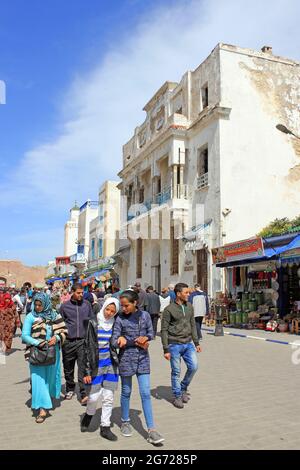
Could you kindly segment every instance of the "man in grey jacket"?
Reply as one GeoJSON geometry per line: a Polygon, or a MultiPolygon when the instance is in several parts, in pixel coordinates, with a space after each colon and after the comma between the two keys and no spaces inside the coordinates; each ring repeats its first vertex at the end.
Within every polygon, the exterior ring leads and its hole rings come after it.
{"type": "Polygon", "coordinates": [[[72,296],[70,300],[62,304],[60,308],[60,312],[66,324],[68,331],[67,337],[62,349],[64,371],[66,382],[66,392],[65,399],[70,400],[73,398],[75,390],[74,373],[75,364],[77,361],[78,369],[78,382],[80,390],[81,400],[81,405],[86,405],[88,399],[85,385],[83,380],[85,373],[84,341],[89,318],[93,318],[93,310],[90,302],[83,299],[83,289],[80,283],[75,283],[72,287],[72,296]]]}
{"type": "Polygon", "coordinates": [[[172,390],[174,398],[173,405],[177,408],[183,408],[185,403],[188,403],[190,397],[188,393],[188,388],[198,368],[198,363],[196,353],[201,352],[197,332],[193,308],[188,301],[189,293],[188,286],[183,283],[178,283],[175,287],[176,300],[164,309],[162,320],[161,334],[164,354],[165,358],[171,362],[171,374],[172,390]],[[187,367],[186,373],[182,381],[180,381],[181,361],[182,357],[187,367]]]}

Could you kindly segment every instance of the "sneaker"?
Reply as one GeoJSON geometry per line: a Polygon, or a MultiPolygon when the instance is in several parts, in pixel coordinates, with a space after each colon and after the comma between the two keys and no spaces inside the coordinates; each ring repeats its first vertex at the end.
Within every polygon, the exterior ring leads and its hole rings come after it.
{"type": "Polygon", "coordinates": [[[102,426],[100,428],[100,435],[104,438],[111,441],[117,441],[118,439],[116,435],[111,432],[110,427],[106,427],[102,426]]]}
{"type": "Polygon", "coordinates": [[[85,414],[82,419],[81,424],[81,432],[87,432],[88,430],[88,428],[93,417],[92,415],[85,414]]]}
{"type": "Polygon", "coordinates": [[[184,404],[182,400],[182,398],[175,398],[173,401],[174,408],[175,407],[180,409],[184,408],[184,404]]]}
{"type": "Polygon", "coordinates": [[[153,430],[151,432],[150,430],[147,440],[148,442],[155,445],[162,443],[165,440],[157,431],[153,430]]]}
{"type": "Polygon", "coordinates": [[[123,422],[121,426],[121,434],[125,437],[131,437],[132,435],[132,430],[131,426],[129,422],[123,422]]]}
{"type": "Polygon", "coordinates": [[[185,404],[189,402],[190,398],[189,394],[187,392],[183,392],[182,395],[182,402],[185,404]]]}
{"type": "Polygon", "coordinates": [[[74,394],[74,392],[72,391],[70,391],[66,393],[64,398],[67,400],[71,400],[73,398],[74,394]]]}

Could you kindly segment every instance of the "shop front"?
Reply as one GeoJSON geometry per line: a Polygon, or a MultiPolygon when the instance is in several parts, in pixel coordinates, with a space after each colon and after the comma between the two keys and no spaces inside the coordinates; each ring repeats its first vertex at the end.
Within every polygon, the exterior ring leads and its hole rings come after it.
{"type": "Polygon", "coordinates": [[[273,321],[278,315],[278,308],[277,303],[279,295],[278,292],[279,288],[277,268],[276,263],[277,253],[275,248],[265,248],[262,238],[251,238],[253,239],[244,240],[223,246],[212,250],[213,261],[216,266],[225,270],[225,291],[223,294],[223,301],[227,305],[228,309],[227,323],[236,327],[255,328],[266,329],[267,325],[271,329],[273,321]]]}

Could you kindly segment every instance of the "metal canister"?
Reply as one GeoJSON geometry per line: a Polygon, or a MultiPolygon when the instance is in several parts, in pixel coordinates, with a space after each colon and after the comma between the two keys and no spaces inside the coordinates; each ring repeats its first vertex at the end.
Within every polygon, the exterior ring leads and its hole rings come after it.
{"type": "Polygon", "coordinates": [[[255,297],[253,298],[249,301],[249,310],[252,311],[256,311],[257,309],[257,301],[255,297]]]}
{"type": "Polygon", "coordinates": [[[230,319],[230,324],[235,324],[236,322],[236,313],[238,312],[231,312],[229,313],[230,319]]]}

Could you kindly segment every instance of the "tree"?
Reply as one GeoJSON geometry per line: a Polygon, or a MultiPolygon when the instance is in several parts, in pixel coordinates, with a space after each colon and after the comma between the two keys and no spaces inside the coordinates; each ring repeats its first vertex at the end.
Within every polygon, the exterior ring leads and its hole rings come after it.
{"type": "MultiPolygon", "coordinates": [[[[258,233],[258,236],[263,238],[275,236],[284,234],[289,232],[292,228],[296,226],[297,225],[293,225],[291,221],[286,217],[280,219],[276,218],[275,220],[271,222],[258,233]]],[[[300,220],[300,215],[299,218],[300,220]]]]}

